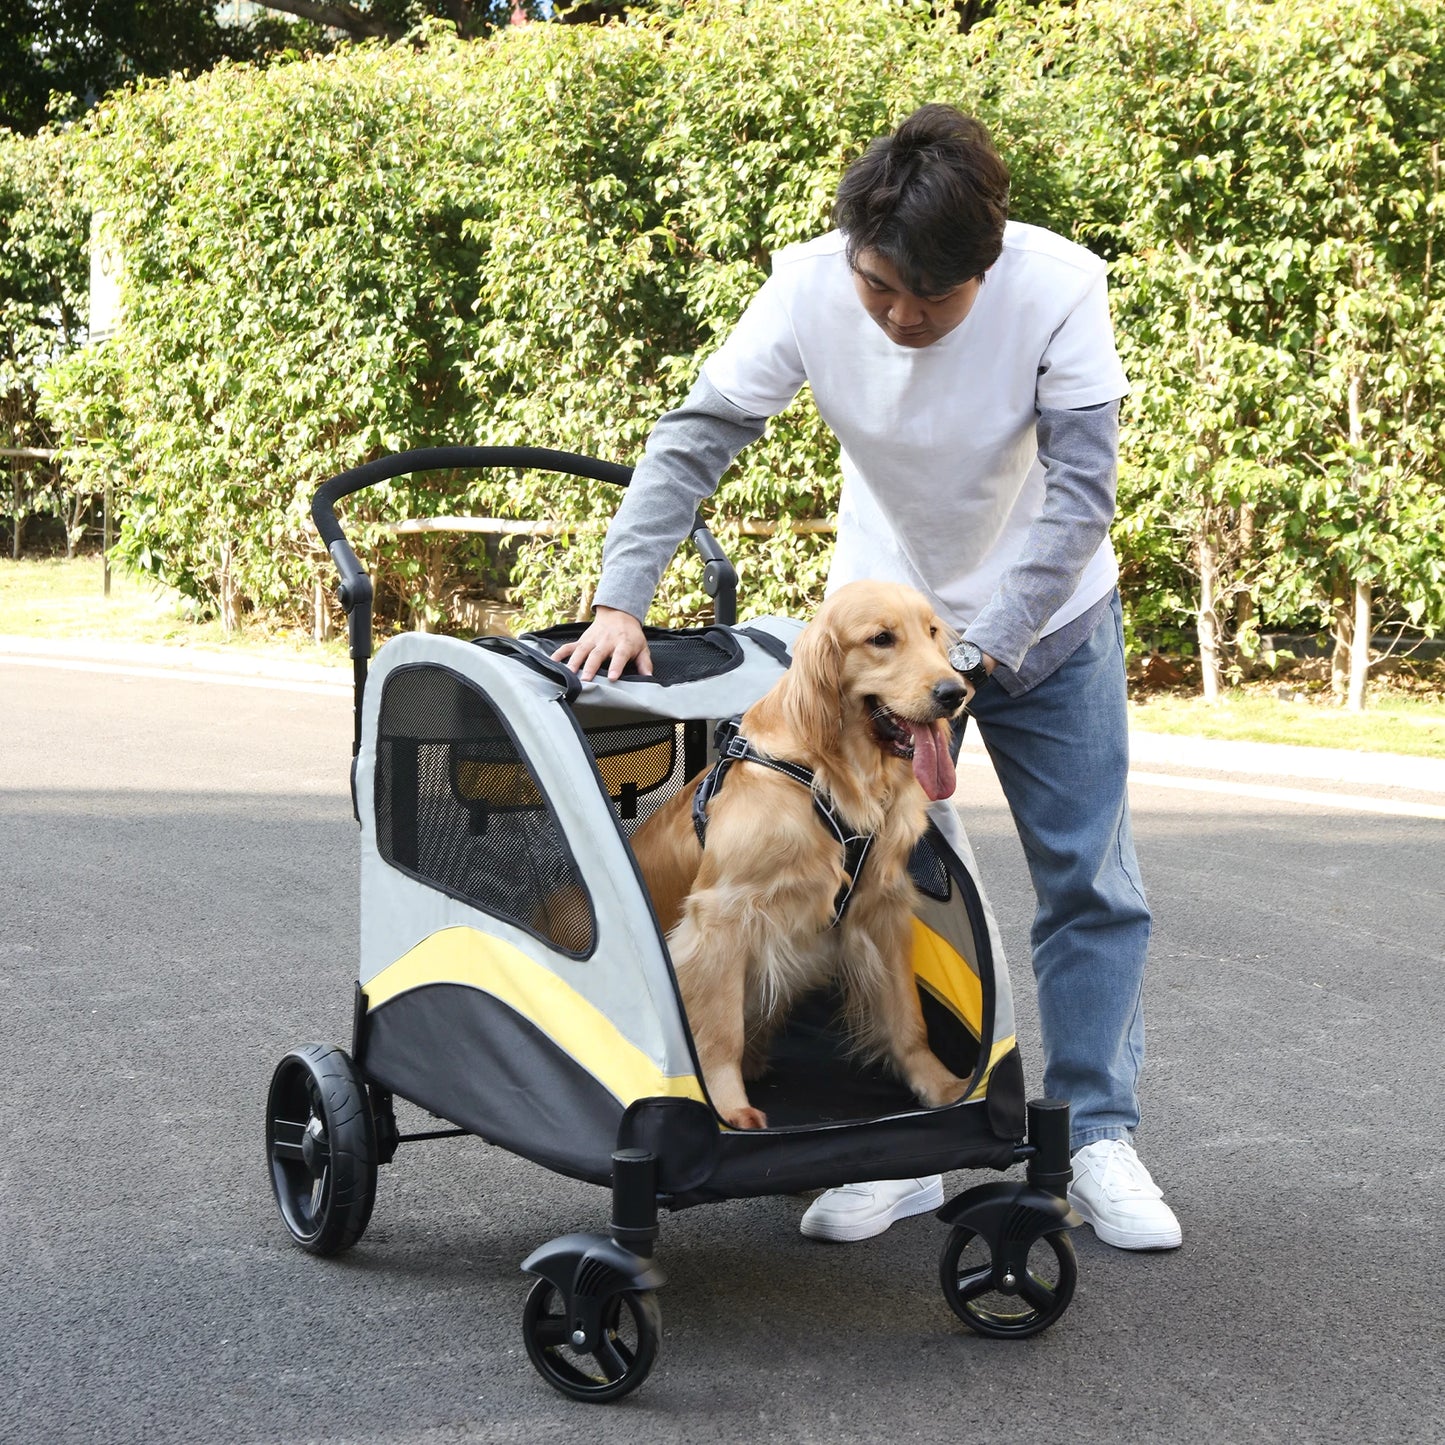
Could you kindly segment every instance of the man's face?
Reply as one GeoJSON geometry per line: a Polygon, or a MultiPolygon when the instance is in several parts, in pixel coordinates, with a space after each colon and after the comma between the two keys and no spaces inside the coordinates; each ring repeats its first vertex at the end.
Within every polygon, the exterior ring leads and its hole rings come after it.
{"type": "Polygon", "coordinates": [[[927,347],[949,333],[967,317],[979,293],[982,279],[975,277],[940,295],[921,297],[908,290],[892,263],[873,249],[863,249],[856,256],[853,267],[854,286],[863,307],[889,338],[898,345],[913,348],[927,347]]]}

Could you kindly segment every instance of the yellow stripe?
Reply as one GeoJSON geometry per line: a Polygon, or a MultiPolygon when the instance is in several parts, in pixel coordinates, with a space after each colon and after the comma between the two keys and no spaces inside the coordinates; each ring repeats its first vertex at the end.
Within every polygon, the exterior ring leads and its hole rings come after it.
{"type": "Polygon", "coordinates": [[[706,1100],[696,1076],[663,1076],[654,1061],[618,1032],[610,1020],[566,983],[515,946],[469,927],[446,928],[428,937],[364,986],[369,1011],[404,993],[427,984],[447,982],[475,988],[494,997],[525,1018],[626,1105],[639,1098],[664,1096],[706,1100]]]}
{"type": "MultiPolygon", "coordinates": [[[[983,1030],[983,1002],[981,981],[965,959],[943,938],[915,916],[913,920],[913,940],[912,961],[915,974],[941,1002],[950,1007],[977,1038],[981,1039],[983,1030]]],[[[1016,1035],[993,1042],[985,1072],[967,1098],[976,1099],[984,1096],[993,1070],[999,1060],[1016,1046],[1016,1035]]]]}
{"type": "Polygon", "coordinates": [[[983,1002],[981,982],[965,959],[937,933],[916,917],[913,921],[912,962],[915,974],[944,1002],[952,1007],[976,1038],[981,1038],[983,1029],[983,1002]]]}
{"type": "Polygon", "coordinates": [[[1016,1047],[1016,1036],[1011,1036],[995,1043],[991,1051],[988,1064],[978,1084],[966,1097],[970,1100],[982,1098],[986,1093],[993,1069],[1004,1056],[1016,1047]]]}

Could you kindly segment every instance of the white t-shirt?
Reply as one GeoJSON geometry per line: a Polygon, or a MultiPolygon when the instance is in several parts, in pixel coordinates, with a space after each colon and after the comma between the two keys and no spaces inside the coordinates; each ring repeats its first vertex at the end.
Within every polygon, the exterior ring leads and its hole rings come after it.
{"type": "MultiPolygon", "coordinates": [[[[1029,527],[1043,507],[1045,472],[1036,452],[1037,408],[1081,409],[1120,399],[1129,388],[1114,346],[1103,262],[1085,249],[1046,230],[1010,221],[1002,249],[966,319],[936,343],[917,349],[895,345],[864,309],[854,288],[842,234],[835,232],[776,253],[771,274],[724,345],[706,363],[702,372],[719,393],[751,416],[775,416],[809,382],[818,411],[840,441],[843,482],[829,589],[865,576],[909,583],[930,596],[945,621],[964,629],[988,603],[1006,569],[1020,557],[1029,527]]],[[[1107,538],[1088,563],[1072,598],[1041,627],[1045,635],[1083,613],[1113,589],[1119,568],[1107,538]]]]}

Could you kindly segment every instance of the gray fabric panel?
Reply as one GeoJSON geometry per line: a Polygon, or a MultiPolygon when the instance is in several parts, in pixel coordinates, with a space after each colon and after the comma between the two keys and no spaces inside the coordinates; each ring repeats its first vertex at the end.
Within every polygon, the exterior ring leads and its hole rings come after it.
{"type": "MultiPolygon", "coordinates": [[[[636,717],[641,716],[681,720],[730,717],[743,711],[772,687],[785,669],[759,645],[743,637],[739,639],[744,657],[739,666],[714,678],[664,687],[633,676],[614,681],[602,676],[584,684],[574,706],[589,725],[598,716],[636,717]]],[[[765,627],[771,632],[778,619],[746,622],[747,627],[765,627]]]]}
{"type": "Polygon", "coordinates": [[[592,776],[573,723],[554,684],[522,664],[450,638],[408,633],[384,645],[367,688],[364,737],[357,778],[362,824],[360,981],[364,984],[439,929],[466,925],[504,940],[553,973],[606,1015],[624,1036],[671,1076],[691,1075],[693,1067],[674,987],[646,895],[607,801],[592,776]],[[375,740],[385,679],[391,670],[419,663],[441,666],[477,683],[503,713],[526,746],[529,759],[571,845],[595,910],[599,943],[590,959],[571,959],[551,949],[524,930],[436,890],[388,865],[378,851],[371,797],[376,763],[375,740]]]}

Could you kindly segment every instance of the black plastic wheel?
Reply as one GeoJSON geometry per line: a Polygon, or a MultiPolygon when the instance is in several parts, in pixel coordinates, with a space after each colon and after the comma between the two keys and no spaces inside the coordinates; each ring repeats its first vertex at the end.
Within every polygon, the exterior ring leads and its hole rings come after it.
{"type": "Polygon", "coordinates": [[[621,1398],[643,1384],[655,1362],[661,1334],[661,1311],[653,1291],[624,1291],[609,1297],[603,1309],[603,1339],[595,1354],[578,1349],[571,1341],[572,1327],[564,1294],[548,1280],[539,1279],[530,1291],[523,1311],[523,1333],[528,1355],[543,1378],[563,1394],[584,1402],[605,1403],[621,1398]]]}
{"type": "Polygon", "coordinates": [[[287,1053],[273,1074],[268,1099],[266,1142],[271,1179],[280,1214],[297,1245],[319,1256],[337,1253],[356,1243],[366,1228],[374,1203],[378,1156],[368,1092],[352,1060],[342,1049],[314,1043],[287,1053]]]}
{"type": "Polygon", "coordinates": [[[1025,1267],[1007,1290],[995,1283],[992,1251],[986,1238],[972,1229],[961,1225],[952,1231],[940,1260],[940,1279],[945,1297],[956,1315],[970,1328],[983,1335],[1000,1338],[1022,1338],[1039,1333],[1060,1317],[1071,1301],[1077,1280],[1077,1262],[1072,1240],[1064,1229],[1041,1234],[1029,1246],[1025,1267]]]}

